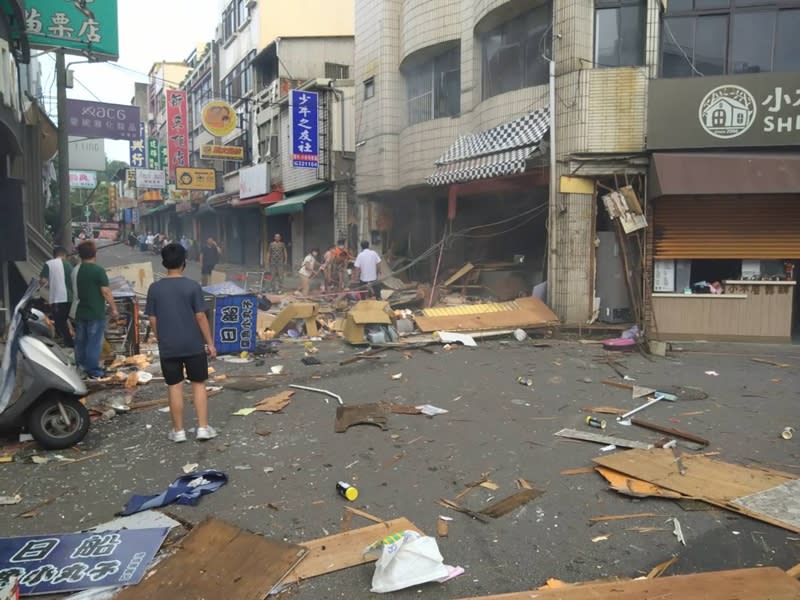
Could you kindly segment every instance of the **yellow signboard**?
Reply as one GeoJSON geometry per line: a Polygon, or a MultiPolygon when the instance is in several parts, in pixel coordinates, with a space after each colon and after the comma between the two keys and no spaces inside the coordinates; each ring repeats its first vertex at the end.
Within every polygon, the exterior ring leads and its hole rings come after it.
{"type": "Polygon", "coordinates": [[[237,126],[237,116],[234,109],[229,103],[219,100],[209,102],[202,107],[201,114],[201,121],[205,129],[210,133],[216,137],[223,137],[233,132],[237,126]]]}
{"type": "Polygon", "coordinates": [[[243,160],[244,156],[244,150],[242,147],[221,145],[202,145],[200,152],[200,158],[204,160],[217,159],[239,161],[243,160]]]}
{"type": "Polygon", "coordinates": [[[176,170],[176,188],[179,190],[189,190],[212,191],[216,190],[216,174],[215,170],[211,169],[187,168],[179,167],[176,170]]]}

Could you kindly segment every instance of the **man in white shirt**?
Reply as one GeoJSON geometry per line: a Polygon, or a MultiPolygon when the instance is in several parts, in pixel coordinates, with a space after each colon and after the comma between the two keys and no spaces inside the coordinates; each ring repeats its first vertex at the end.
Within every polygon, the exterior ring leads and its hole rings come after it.
{"type": "Polygon", "coordinates": [[[40,274],[40,285],[49,287],[48,302],[50,306],[56,332],[62,339],[66,347],[74,347],[74,342],[68,321],[71,303],[73,298],[71,282],[72,276],[72,266],[67,260],[67,252],[65,248],[58,246],[53,251],[54,258],[46,262],[40,274]]]}
{"type": "Polygon", "coordinates": [[[361,281],[362,286],[366,286],[372,296],[380,300],[381,283],[378,281],[381,259],[377,252],[369,248],[369,241],[361,241],[361,250],[354,263],[353,281],[361,281]]]}

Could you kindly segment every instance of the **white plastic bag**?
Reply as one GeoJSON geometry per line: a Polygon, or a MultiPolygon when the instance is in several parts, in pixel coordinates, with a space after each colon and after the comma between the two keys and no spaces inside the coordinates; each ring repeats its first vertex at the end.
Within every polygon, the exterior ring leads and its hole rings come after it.
{"type": "Polygon", "coordinates": [[[372,593],[383,593],[395,591],[421,584],[447,578],[451,573],[444,564],[435,538],[423,536],[413,531],[406,531],[371,546],[365,550],[365,555],[380,553],[372,580],[372,593]]]}

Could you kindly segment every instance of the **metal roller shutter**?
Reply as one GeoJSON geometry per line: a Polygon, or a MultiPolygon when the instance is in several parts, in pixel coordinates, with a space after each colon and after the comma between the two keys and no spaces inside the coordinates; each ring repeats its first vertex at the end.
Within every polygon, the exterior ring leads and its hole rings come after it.
{"type": "Polygon", "coordinates": [[[654,225],[654,256],[658,259],[779,259],[800,258],[800,196],[730,197],[682,197],[662,198],[655,201],[654,225]]]}

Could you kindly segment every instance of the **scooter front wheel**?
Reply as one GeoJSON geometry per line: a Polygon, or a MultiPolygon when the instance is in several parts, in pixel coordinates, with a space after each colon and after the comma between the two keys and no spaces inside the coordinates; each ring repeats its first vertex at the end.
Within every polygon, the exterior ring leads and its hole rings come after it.
{"type": "Polygon", "coordinates": [[[28,430],[40,445],[46,449],[62,449],[70,447],[81,441],[88,431],[90,424],[90,417],[87,409],[78,399],[54,393],[47,396],[36,403],[29,413],[28,418],[28,430]]]}

